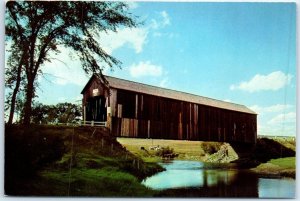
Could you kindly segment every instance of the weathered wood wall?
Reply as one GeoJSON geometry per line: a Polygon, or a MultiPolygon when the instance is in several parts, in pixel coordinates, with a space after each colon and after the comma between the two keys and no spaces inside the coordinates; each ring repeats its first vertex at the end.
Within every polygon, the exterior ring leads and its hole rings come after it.
{"type": "Polygon", "coordinates": [[[94,79],[90,81],[86,87],[86,88],[83,94],[83,100],[82,102],[84,106],[88,101],[91,98],[98,96],[103,96],[108,97],[108,95],[109,93],[107,88],[103,87],[103,86],[100,81],[95,78],[92,78],[94,79]],[[93,91],[96,89],[97,89],[97,92],[93,91]]]}
{"type": "Polygon", "coordinates": [[[89,112],[88,108],[89,104],[100,96],[107,98],[104,104],[110,108],[107,114],[111,116],[111,130],[113,135],[120,136],[143,138],[172,139],[187,140],[222,141],[248,142],[252,143],[256,141],[257,125],[256,126],[257,119],[256,114],[245,113],[198,104],[172,99],[125,90],[111,88],[110,91],[102,86],[101,82],[94,77],[88,83],[83,91],[83,103],[84,113],[89,112]]]}
{"type": "Polygon", "coordinates": [[[256,120],[256,115],[223,109],[171,99],[129,91],[118,89],[111,89],[110,103],[112,119],[112,133],[116,136],[147,138],[172,139],[187,140],[224,141],[248,142],[252,143],[256,141],[256,133],[257,129],[256,120]]]}

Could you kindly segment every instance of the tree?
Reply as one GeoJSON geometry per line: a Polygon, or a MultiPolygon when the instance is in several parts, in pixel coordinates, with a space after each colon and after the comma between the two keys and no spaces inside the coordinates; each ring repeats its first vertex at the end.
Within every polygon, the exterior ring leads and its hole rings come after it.
{"type": "MultiPolygon", "coordinates": [[[[78,56],[82,64],[84,71],[89,74],[96,74],[105,80],[102,71],[106,66],[112,68],[116,66],[120,67],[121,62],[108,54],[101,48],[101,44],[94,37],[99,37],[101,33],[109,31],[116,31],[118,26],[133,27],[137,26],[136,18],[129,12],[126,4],[121,2],[113,2],[59,1],[49,2],[51,1],[9,1],[6,5],[6,40],[18,45],[12,49],[16,52],[17,48],[20,55],[15,59],[19,62],[14,66],[9,66],[21,80],[23,72],[25,75],[25,83],[24,87],[25,93],[24,115],[23,124],[29,124],[32,110],[32,101],[35,95],[37,77],[42,74],[41,67],[47,62],[51,62],[50,55],[59,53],[59,47],[64,46],[74,51],[78,56]],[[16,66],[20,66],[21,73],[17,70],[16,66]]],[[[17,92],[20,89],[16,87],[17,92]]],[[[15,107],[12,104],[11,108],[15,107]]],[[[16,83],[18,79],[15,79],[16,83]]]]}
{"type": "Polygon", "coordinates": [[[5,87],[6,87],[12,90],[13,91],[8,93],[6,103],[5,101],[6,106],[5,111],[9,110],[9,115],[8,124],[12,124],[13,118],[16,108],[16,103],[21,101],[16,99],[19,97],[17,96],[20,90],[22,80],[23,82],[24,80],[24,73],[22,73],[22,66],[23,60],[25,57],[24,53],[22,52],[20,47],[19,44],[15,44],[13,40],[12,46],[14,47],[9,57],[8,56],[7,66],[5,70],[6,74],[5,78],[5,87]]]}
{"type": "Polygon", "coordinates": [[[81,112],[81,106],[75,104],[69,103],[59,103],[56,105],[44,105],[41,103],[34,103],[31,118],[31,122],[35,123],[36,124],[45,124],[64,123],[76,123],[82,115],[81,112]]]}

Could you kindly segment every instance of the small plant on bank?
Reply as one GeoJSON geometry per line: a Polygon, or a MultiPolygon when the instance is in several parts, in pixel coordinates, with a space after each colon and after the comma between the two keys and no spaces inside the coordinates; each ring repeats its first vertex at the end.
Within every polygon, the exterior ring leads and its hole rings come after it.
{"type": "Polygon", "coordinates": [[[163,158],[173,158],[179,155],[175,153],[173,148],[171,148],[167,146],[168,147],[162,147],[156,151],[155,155],[163,158]]]}
{"type": "Polygon", "coordinates": [[[215,153],[219,151],[221,146],[222,146],[222,143],[216,142],[206,142],[202,143],[201,147],[205,153],[211,154],[210,155],[215,153]]]}

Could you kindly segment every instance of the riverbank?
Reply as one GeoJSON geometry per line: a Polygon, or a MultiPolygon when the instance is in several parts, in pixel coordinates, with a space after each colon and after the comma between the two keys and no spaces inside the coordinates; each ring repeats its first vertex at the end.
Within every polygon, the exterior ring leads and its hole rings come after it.
{"type": "Polygon", "coordinates": [[[251,198],[291,198],[295,197],[295,180],[290,178],[275,177],[271,178],[267,178],[253,172],[248,169],[231,169],[219,167],[212,167],[210,163],[206,163],[197,161],[191,161],[173,160],[171,161],[167,161],[160,163],[166,170],[166,171],[158,173],[144,180],[143,183],[147,186],[160,191],[156,196],[160,197],[221,197],[226,198],[231,197],[240,198],[244,197],[251,198]]]}
{"type": "MultiPolygon", "coordinates": [[[[176,160],[201,161],[213,160],[205,167],[209,169],[236,169],[240,168],[239,164],[245,164],[248,169],[249,161],[243,160],[238,163],[233,162],[238,155],[233,147],[227,143],[168,140],[159,140],[120,138],[116,139],[108,136],[106,131],[88,127],[50,126],[33,126],[25,128],[20,126],[5,127],[5,194],[16,196],[87,196],[110,197],[152,197],[164,195],[169,196],[159,191],[148,188],[141,184],[142,179],[164,170],[157,162],[162,162],[162,156],[175,157],[176,160]],[[219,157],[224,155],[228,156],[226,160],[219,157]]],[[[283,176],[295,176],[295,158],[271,160],[269,158],[278,156],[278,149],[282,156],[295,153],[291,148],[296,147],[290,142],[290,148],[286,149],[279,143],[262,140],[254,153],[257,159],[264,161],[258,166],[249,170],[259,174],[263,174],[267,177],[276,175],[283,176]]]]}
{"type": "Polygon", "coordinates": [[[89,196],[112,197],[152,197],[157,192],[142,185],[140,181],[146,177],[163,170],[163,168],[155,163],[149,162],[145,162],[138,157],[129,152],[113,138],[106,136],[104,131],[87,128],[74,128],[66,126],[32,126],[28,128],[17,126],[5,127],[5,194],[17,196],[89,196]]]}
{"type": "Polygon", "coordinates": [[[290,177],[295,179],[296,177],[296,157],[288,157],[284,158],[272,159],[265,163],[263,163],[254,168],[250,169],[252,171],[259,175],[259,176],[268,178],[285,177],[290,177]]]}
{"type": "Polygon", "coordinates": [[[162,159],[156,155],[157,149],[164,147],[167,147],[174,151],[175,155],[177,155],[176,160],[190,160],[210,163],[213,167],[228,169],[228,168],[237,169],[248,169],[253,172],[265,177],[290,177],[295,178],[295,174],[296,170],[295,165],[295,155],[296,145],[293,139],[276,138],[275,140],[263,138],[258,140],[256,146],[224,143],[214,142],[192,141],[165,140],[155,139],[144,139],[122,138],[117,138],[118,142],[125,146],[130,152],[146,161],[161,162],[162,159]]]}

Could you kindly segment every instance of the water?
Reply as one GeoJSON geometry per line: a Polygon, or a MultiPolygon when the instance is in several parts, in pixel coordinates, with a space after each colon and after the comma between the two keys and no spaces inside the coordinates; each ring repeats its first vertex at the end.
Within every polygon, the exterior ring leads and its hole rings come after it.
{"type": "Polygon", "coordinates": [[[221,169],[214,169],[201,162],[193,161],[174,161],[170,162],[160,163],[166,170],[144,180],[143,184],[153,189],[162,190],[162,195],[170,195],[182,197],[190,196],[193,197],[197,196],[214,197],[249,197],[272,198],[291,198],[295,197],[295,180],[286,178],[271,179],[269,178],[260,178],[255,174],[248,171],[221,169]]]}

